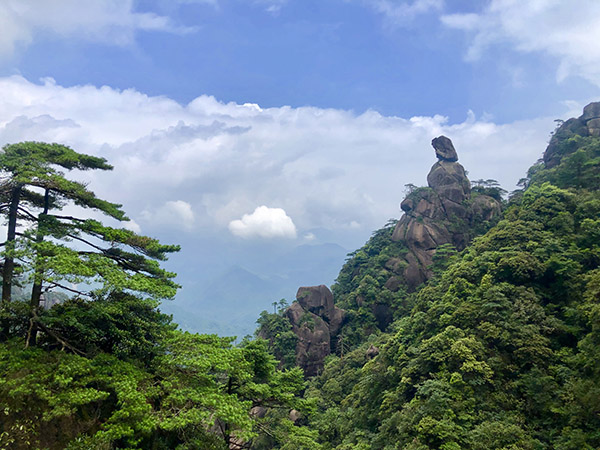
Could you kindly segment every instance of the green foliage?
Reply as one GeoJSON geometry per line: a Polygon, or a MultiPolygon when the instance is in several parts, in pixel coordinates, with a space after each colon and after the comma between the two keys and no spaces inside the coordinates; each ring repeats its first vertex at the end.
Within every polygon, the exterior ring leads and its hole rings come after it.
{"type": "Polygon", "coordinates": [[[121,205],[100,199],[83,183],[67,179],[59,169],[76,170],[102,169],[107,170],[113,169],[104,159],[78,153],[63,145],[34,142],[25,142],[5,146],[0,157],[0,169],[6,176],[3,192],[7,202],[0,207],[8,216],[8,236],[5,247],[3,303],[10,301],[14,259],[18,260],[23,273],[33,285],[31,300],[32,309],[38,306],[43,284],[48,289],[64,287],[63,282],[101,286],[100,292],[122,291],[127,290],[146,294],[151,297],[163,299],[173,297],[178,286],[172,279],[176,275],[160,268],[158,261],[166,260],[166,254],[180,250],[178,246],[161,244],[155,239],[138,235],[129,230],[107,226],[96,220],[60,215],[59,211],[69,204],[98,211],[120,221],[129,220],[121,209],[121,205]],[[16,229],[18,219],[20,226],[30,226],[20,233],[16,229]]]}
{"type": "Polygon", "coordinates": [[[280,368],[289,369],[295,366],[296,355],[295,354],[298,337],[292,330],[292,326],[290,322],[284,314],[286,303],[275,313],[271,314],[266,311],[262,311],[257,321],[258,327],[256,331],[257,336],[268,340],[271,348],[275,356],[280,362],[280,368]]]}
{"type": "MultiPolygon", "coordinates": [[[[18,449],[39,448],[128,448],[227,448],[228,441],[239,440],[249,442],[266,429],[279,427],[267,420],[260,420],[249,413],[252,407],[283,407],[309,411],[310,403],[296,398],[304,386],[302,373],[298,368],[283,372],[276,369],[276,360],[269,352],[265,341],[251,341],[240,347],[232,347],[230,338],[184,333],[174,330],[168,322],[156,326],[143,337],[129,335],[117,313],[111,316],[106,304],[95,313],[106,313],[108,321],[116,320],[108,327],[114,331],[110,339],[99,336],[82,336],[79,345],[87,343],[89,352],[85,357],[44,346],[24,350],[21,342],[15,341],[0,345],[0,371],[4,376],[0,381],[0,446],[18,449]],[[127,344],[137,341],[143,346],[145,339],[148,344],[145,348],[127,348],[127,344]],[[99,350],[102,345],[116,350],[113,355],[99,350]]],[[[69,323],[77,321],[63,311],[52,312],[46,322],[56,324],[59,319],[69,323]]],[[[130,309],[134,300],[128,298],[122,306],[117,299],[109,303],[122,311],[130,309]]],[[[83,322],[90,320],[87,313],[79,311],[75,314],[83,322]]],[[[72,343],[77,341],[62,327],[63,337],[72,343]]],[[[144,319],[130,311],[128,317],[139,322],[144,319]]],[[[144,309],[146,305],[141,300],[136,309],[144,309]]],[[[81,330],[81,324],[72,335],[77,336],[81,330]]],[[[67,311],[75,305],[67,305],[67,311]]]]}
{"type": "MultiPolygon", "coordinates": [[[[392,241],[392,233],[396,224],[396,220],[390,220],[382,229],[375,231],[366,244],[360,249],[350,254],[346,262],[342,268],[332,289],[337,306],[347,311],[347,323],[344,327],[344,341],[348,348],[353,348],[360,344],[365,336],[385,330],[389,322],[388,320],[378,320],[376,313],[387,311],[384,315],[391,318],[393,313],[401,317],[406,311],[407,295],[405,289],[401,286],[394,292],[384,287],[385,283],[393,276],[402,277],[401,273],[406,264],[402,258],[408,251],[403,243],[392,241]],[[389,264],[392,259],[393,265],[389,264]]],[[[418,195],[419,189],[413,189],[412,195],[418,195]]]]}
{"type": "Polygon", "coordinates": [[[496,180],[490,179],[486,180],[480,179],[471,182],[472,186],[472,194],[485,195],[491,197],[500,202],[503,202],[503,199],[507,192],[506,190],[502,189],[500,185],[496,180]]]}

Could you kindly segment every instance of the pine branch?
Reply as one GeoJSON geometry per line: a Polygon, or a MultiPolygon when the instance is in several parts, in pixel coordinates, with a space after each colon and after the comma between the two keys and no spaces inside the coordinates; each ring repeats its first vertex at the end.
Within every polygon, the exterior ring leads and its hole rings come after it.
{"type": "Polygon", "coordinates": [[[81,219],[76,217],[70,216],[63,216],[59,215],[49,214],[49,216],[59,219],[68,220],[79,222],[83,223],[86,222],[86,219],[81,219]]]}
{"type": "Polygon", "coordinates": [[[25,209],[19,206],[18,209],[18,210],[26,216],[27,216],[32,220],[37,221],[40,219],[25,209]]]}
{"type": "Polygon", "coordinates": [[[61,288],[76,294],[92,298],[91,294],[73,289],[56,282],[46,280],[47,283],[53,285],[53,286],[61,288]]]}

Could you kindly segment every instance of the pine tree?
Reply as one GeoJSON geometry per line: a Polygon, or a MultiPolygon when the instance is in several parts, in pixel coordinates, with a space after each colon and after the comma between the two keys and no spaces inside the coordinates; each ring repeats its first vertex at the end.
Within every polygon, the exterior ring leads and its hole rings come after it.
{"type": "Polygon", "coordinates": [[[5,146],[0,157],[0,170],[5,174],[1,192],[4,197],[0,209],[7,217],[7,238],[4,245],[2,304],[10,303],[16,261],[21,265],[20,269],[32,283],[30,306],[32,319],[28,342],[34,344],[37,331],[36,312],[44,289],[58,288],[83,296],[91,296],[114,291],[133,291],[158,299],[173,298],[178,286],[172,279],[175,275],[161,268],[158,261],[165,260],[168,253],[178,251],[180,246],[160,244],[156,239],[138,235],[130,230],[103,225],[100,221],[89,218],[90,214],[83,211],[99,212],[118,221],[129,221],[120,205],[99,198],[81,182],[69,180],[61,170],[111,170],[112,166],[103,158],[78,153],[64,145],[35,142],[25,142],[5,146]],[[79,217],[59,214],[66,205],[75,205],[83,209],[79,217]],[[86,286],[87,290],[71,287],[80,284],[86,286]]]}

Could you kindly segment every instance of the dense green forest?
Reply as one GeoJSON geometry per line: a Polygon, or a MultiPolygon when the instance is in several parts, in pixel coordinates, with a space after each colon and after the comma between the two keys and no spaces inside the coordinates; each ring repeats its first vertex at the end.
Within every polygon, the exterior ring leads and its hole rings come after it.
{"type": "MultiPolygon", "coordinates": [[[[0,321],[0,449],[324,449],[353,450],[382,449],[600,449],[600,136],[581,118],[565,122],[554,132],[548,149],[506,201],[492,180],[476,182],[463,206],[470,211],[494,200],[500,215],[453,216],[442,224],[445,230],[460,236],[464,245],[446,243],[435,249],[431,265],[423,269],[429,280],[415,287],[401,278],[410,264],[410,243],[395,238],[396,220],[375,232],[365,246],[350,255],[332,289],[334,302],[327,317],[330,353],[310,378],[297,365],[302,330],[313,332],[320,326],[315,315],[303,314],[294,322],[289,318],[299,307],[282,302],[274,313],[264,312],[258,319],[257,337],[234,346],[232,338],[184,333],[158,308],[177,291],[174,275],[159,264],[179,249],[120,227],[127,218],[120,205],[97,198],[85,184],[67,178],[69,171],[112,169],[105,159],[80,154],[63,145],[28,142],[5,146],[1,155],[0,211],[5,216],[7,237],[3,247],[3,282],[0,321]],[[106,217],[106,224],[89,216],[106,217]]],[[[412,203],[433,198],[432,189],[410,187],[408,197],[412,203]]]]}

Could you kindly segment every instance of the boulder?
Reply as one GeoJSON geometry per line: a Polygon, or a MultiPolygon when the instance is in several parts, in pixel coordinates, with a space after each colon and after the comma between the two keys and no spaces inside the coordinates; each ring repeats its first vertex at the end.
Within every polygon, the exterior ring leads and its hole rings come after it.
{"type": "Polygon", "coordinates": [[[461,202],[466,197],[470,195],[470,183],[467,177],[464,169],[462,165],[456,162],[439,161],[433,165],[427,177],[428,185],[439,195],[443,195],[457,202],[461,202]],[[459,197],[452,198],[444,193],[449,191],[451,187],[461,194],[459,197]]]}
{"type": "Polygon", "coordinates": [[[322,369],[325,357],[331,353],[330,337],[329,327],[323,319],[316,315],[305,310],[298,322],[292,323],[292,331],[297,335],[298,339],[296,346],[296,365],[302,368],[307,377],[318,375],[322,369]]]}
{"type": "Polygon", "coordinates": [[[432,140],[432,145],[434,148],[438,159],[446,161],[454,162],[458,160],[458,156],[451,140],[445,136],[440,136],[432,140]]]}
{"type": "Polygon", "coordinates": [[[345,319],[345,311],[335,306],[332,293],[326,285],[299,287],[295,301],[284,313],[292,325],[292,330],[298,338],[296,346],[296,364],[304,370],[305,376],[309,377],[317,375],[322,370],[325,357],[331,353],[333,347],[332,342],[343,324],[345,319]]]}
{"type": "Polygon", "coordinates": [[[478,195],[473,201],[471,207],[472,213],[474,217],[479,219],[482,221],[489,221],[496,217],[501,213],[501,209],[500,205],[497,200],[493,198],[486,195],[478,195]]]}
{"type": "Polygon", "coordinates": [[[600,135],[600,118],[596,118],[589,120],[587,123],[587,128],[590,135],[595,137],[599,137],[600,135]]]}
{"type": "Polygon", "coordinates": [[[394,292],[398,291],[404,280],[401,278],[397,276],[391,276],[386,282],[384,285],[385,288],[393,292],[394,292]]]}
{"type": "Polygon", "coordinates": [[[302,416],[300,412],[298,410],[294,409],[292,409],[289,413],[289,420],[294,423],[294,424],[300,420],[302,416]]]}
{"type": "Polygon", "coordinates": [[[366,355],[368,359],[372,359],[373,358],[379,354],[379,348],[371,344],[367,350],[366,355]]]}
{"type": "Polygon", "coordinates": [[[323,285],[318,285],[320,286],[300,287],[297,292],[296,297],[298,302],[302,307],[304,309],[324,318],[329,319],[333,314],[334,304],[333,299],[333,295],[327,286],[323,285]]]}
{"type": "Polygon", "coordinates": [[[600,102],[592,102],[584,107],[582,116],[579,118],[584,121],[588,121],[592,119],[600,118],[600,102]]]}

